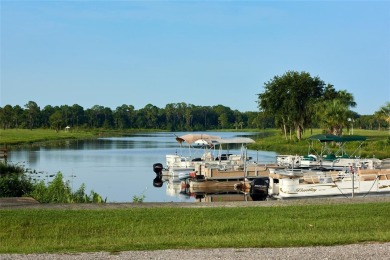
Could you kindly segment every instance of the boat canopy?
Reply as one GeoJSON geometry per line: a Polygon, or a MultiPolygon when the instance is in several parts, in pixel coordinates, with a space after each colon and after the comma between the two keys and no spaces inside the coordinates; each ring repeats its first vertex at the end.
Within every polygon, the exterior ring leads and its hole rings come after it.
{"type": "Polygon", "coordinates": [[[244,144],[255,143],[255,141],[253,139],[245,137],[236,137],[234,138],[228,138],[224,139],[212,140],[212,143],[215,144],[244,144]]]}
{"type": "Polygon", "coordinates": [[[309,149],[308,154],[314,153],[322,157],[323,156],[327,154],[333,154],[344,157],[347,156],[351,158],[351,157],[359,151],[362,145],[367,138],[363,136],[339,136],[328,134],[317,134],[319,135],[314,135],[308,138],[309,142],[309,149]],[[359,145],[352,154],[348,156],[346,153],[345,148],[347,142],[352,142],[355,141],[359,142],[359,145]],[[339,149],[334,153],[333,153],[327,145],[331,142],[336,142],[339,147],[339,149]],[[322,145],[320,153],[318,154],[314,148],[314,140],[316,140],[320,141],[322,145]]]}
{"type": "Polygon", "coordinates": [[[211,144],[215,145],[220,144],[243,144],[256,143],[253,139],[245,137],[226,138],[222,139],[221,137],[204,134],[188,134],[178,137],[176,137],[176,139],[180,144],[184,142],[186,142],[191,145],[191,144],[195,143],[202,144],[211,144]]]}
{"type": "Polygon", "coordinates": [[[343,142],[360,141],[365,141],[366,139],[366,137],[362,136],[339,136],[328,134],[317,134],[319,135],[314,135],[308,138],[308,140],[317,140],[321,142],[339,142],[339,143],[343,142]]]}
{"type": "Polygon", "coordinates": [[[191,145],[191,144],[196,142],[200,143],[207,142],[205,143],[210,143],[214,140],[220,140],[221,138],[222,137],[203,134],[188,134],[178,137],[176,137],[176,140],[181,144],[184,142],[186,142],[191,145]]]}

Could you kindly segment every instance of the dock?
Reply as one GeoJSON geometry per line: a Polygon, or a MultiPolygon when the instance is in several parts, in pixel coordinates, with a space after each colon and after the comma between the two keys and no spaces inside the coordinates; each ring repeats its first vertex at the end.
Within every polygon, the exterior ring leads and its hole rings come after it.
{"type": "Polygon", "coordinates": [[[8,155],[8,151],[7,147],[3,147],[5,148],[0,148],[0,160],[5,160],[3,161],[7,162],[8,155]]]}

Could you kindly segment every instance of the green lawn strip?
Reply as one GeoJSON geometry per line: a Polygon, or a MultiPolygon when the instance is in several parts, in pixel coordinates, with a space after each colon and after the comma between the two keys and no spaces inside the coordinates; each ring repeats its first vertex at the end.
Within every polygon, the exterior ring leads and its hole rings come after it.
{"type": "Polygon", "coordinates": [[[390,203],[372,203],[368,204],[318,205],[275,207],[201,208],[145,208],[90,210],[50,210],[46,209],[14,210],[0,210],[0,253],[15,253],[74,252],[144,250],[205,248],[280,247],[348,244],[369,241],[385,242],[390,240],[390,224],[388,220],[390,209],[390,203]]]}
{"type": "Polygon", "coordinates": [[[96,137],[96,133],[89,131],[67,132],[63,131],[57,132],[53,130],[47,129],[35,129],[31,130],[27,129],[8,129],[6,130],[0,130],[1,141],[1,145],[11,145],[29,143],[51,141],[57,140],[80,139],[87,139],[96,137]]]}

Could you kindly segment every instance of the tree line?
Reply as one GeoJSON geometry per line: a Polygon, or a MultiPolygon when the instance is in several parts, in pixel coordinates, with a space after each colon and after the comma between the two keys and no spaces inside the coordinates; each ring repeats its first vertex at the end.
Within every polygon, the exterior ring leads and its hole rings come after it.
{"type": "Polygon", "coordinates": [[[3,129],[22,128],[30,129],[39,128],[51,128],[58,131],[68,126],[74,129],[85,128],[124,129],[161,129],[173,131],[196,131],[218,129],[231,129],[258,128],[273,127],[272,120],[264,120],[259,112],[241,112],[222,105],[210,106],[199,106],[183,103],[175,103],[167,104],[163,109],[149,103],[143,108],[136,110],[133,105],[128,105],[124,104],[113,110],[111,108],[98,105],[85,109],[81,106],[77,104],[71,106],[67,105],[55,106],[48,105],[41,109],[39,105],[33,101],[29,101],[23,108],[18,105],[13,106],[9,105],[0,108],[0,124],[3,129]]]}
{"type": "MultiPolygon", "coordinates": [[[[199,131],[221,129],[266,129],[279,127],[286,130],[287,125],[282,125],[283,117],[279,117],[263,111],[241,112],[222,105],[212,106],[196,106],[191,104],[181,103],[168,104],[163,109],[150,104],[141,109],[137,110],[131,105],[124,105],[117,107],[114,111],[110,108],[96,105],[91,108],[85,109],[81,106],[77,104],[71,106],[67,105],[55,106],[48,105],[41,109],[35,101],[29,101],[23,108],[18,105],[13,106],[9,105],[0,108],[0,124],[3,129],[8,129],[23,128],[27,129],[44,128],[50,128],[58,131],[68,126],[74,129],[100,128],[121,130],[126,129],[161,129],[173,131],[199,131]]],[[[346,121],[350,126],[353,122],[355,128],[368,129],[385,129],[387,125],[386,119],[377,114],[371,115],[360,115],[352,112],[351,117],[354,121],[346,121]]],[[[311,121],[311,127],[316,128],[321,127],[320,119],[311,121]]]]}
{"type": "Polygon", "coordinates": [[[384,129],[390,125],[390,102],[380,108],[372,115],[361,115],[351,110],[356,104],[352,94],[344,90],[337,91],[332,84],[326,84],[318,77],[313,77],[307,72],[288,71],[283,76],[276,76],[264,84],[264,91],[258,95],[258,111],[241,112],[220,104],[213,106],[200,106],[184,103],[169,103],[162,109],[150,103],[138,110],[132,105],[123,104],[115,109],[98,105],[85,109],[79,104],[55,106],[48,105],[41,109],[35,101],[28,101],[23,107],[7,105],[0,107],[0,126],[4,129],[24,128],[28,129],[41,128],[49,128],[59,131],[69,126],[73,129],[85,129],[98,128],[123,130],[124,129],[160,129],[172,131],[198,131],[222,129],[255,129],[280,128],[286,137],[296,133],[297,140],[301,138],[303,132],[309,128],[324,128],[326,132],[341,135],[344,128],[350,129],[352,127],[363,129],[384,129]]]}

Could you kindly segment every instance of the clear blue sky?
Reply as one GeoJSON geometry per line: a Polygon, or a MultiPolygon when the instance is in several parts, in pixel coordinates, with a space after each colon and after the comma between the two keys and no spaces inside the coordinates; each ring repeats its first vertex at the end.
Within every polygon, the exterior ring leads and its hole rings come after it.
{"type": "Polygon", "coordinates": [[[282,75],[289,70],[309,72],[313,77],[318,76],[326,83],[332,83],[337,90],[346,90],[353,94],[358,105],[354,110],[360,114],[371,114],[390,101],[390,1],[152,1],[13,1],[1,0],[1,91],[0,107],[7,104],[24,106],[29,100],[34,101],[42,108],[47,105],[81,105],[86,109],[98,104],[113,109],[124,104],[133,105],[137,110],[150,103],[161,108],[170,103],[184,102],[188,104],[209,106],[221,104],[240,111],[257,111],[257,94],[263,92],[263,84],[277,75],[282,75]]]}

